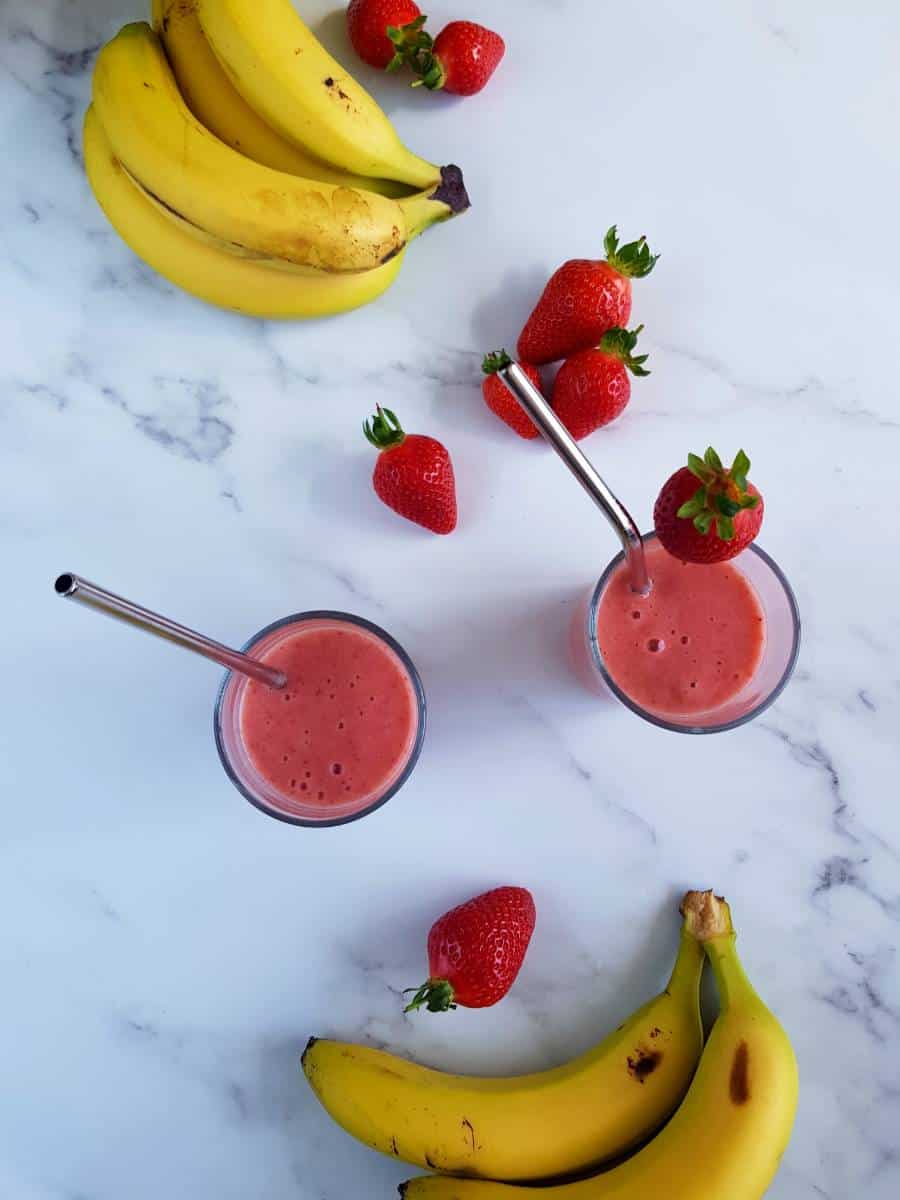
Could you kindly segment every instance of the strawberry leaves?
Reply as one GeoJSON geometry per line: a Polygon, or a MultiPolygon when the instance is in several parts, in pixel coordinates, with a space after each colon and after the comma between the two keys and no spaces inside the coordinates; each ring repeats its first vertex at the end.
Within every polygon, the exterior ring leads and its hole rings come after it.
{"type": "Polygon", "coordinates": [[[645,354],[636,356],[632,354],[637,342],[638,337],[645,326],[641,325],[632,331],[619,327],[610,328],[603,336],[599,345],[601,351],[616,358],[635,376],[646,376],[651,373],[643,367],[649,356],[645,354]]]}
{"type": "Polygon", "coordinates": [[[608,230],[604,240],[604,246],[609,264],[622,275],[631,278],[642,278],[649,274],[658,260],[659,255],[652,255],[643,234],[637,241],[620,246],[617,233],[617,227],[614,225],[608,230]]]}
{"type": "Polygon", "coordinates": [[[408,63],[413,66],[422,52],[430,52],[434,40],[423,29],[427,20],[427,16],[423,14],[400,28],[392,25],[386,26],[386,33],[394,47],[395,53],[385,69],[389,72],[395,73],[408,63]]]}
{"type": "Polygon", "coordinates": [[[391,410],[383,409],[379,404],[375,416],[363,423],[363,431],[368,441],[379,450],[387,449],[401,444],[405,439],[405,433],[396,415],[391,410]]]}
{"type": "Polygon", "coordinates": [[[679,507],[676,515],[680,518],[690,520],[697,531],[706,537],[715,525],[717,536],[723,541],[731,541],[735,536],[735,518],[742,510],[757,508],[759,497],[748,492],[747,476],[750,468],[750,461],[744,450],[739,450],[729,470],[724,467],[720,457],[712,447],[708,447],[702,459],[694,453],[688,455],[688,469],[700,482],[700,486],[690,499],[679,507]]]}
{"type": "Polygon", "coordinates": [[[482,364],[482,372],[486,375],[491,375],[511,365],[512,360],[505,349],[492,352],[485,355],[482,364]]]}

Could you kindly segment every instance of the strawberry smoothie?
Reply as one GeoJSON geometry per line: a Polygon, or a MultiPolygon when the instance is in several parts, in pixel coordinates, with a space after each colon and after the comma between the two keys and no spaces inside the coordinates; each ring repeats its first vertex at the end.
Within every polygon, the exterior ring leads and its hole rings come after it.
{"type": "Polygon", "coordinates": [[[286,687],[277,690],[257,681],[229,676],[221,697],[217,732],[225,766],[246,796],[270,813],[299,823],[332,824],[363,814],[390,796],[411,768],[423,732],[424,704],[417,675],[399,647],[378,628],[343,614],[304,614],[266,631],[251,644],[250,652],[266,664],[279,668],[288,677],[286,687]]]}
{"type": "Polygon", "coordinates": [[[766,619],[759,597],[744,573],[731,562],[706,565],[684,563],[670,555],[655,539],[647,539],[645,549],[652,590],[644,597],[630,589],[628,572],[622,564],[614,571],[599,600],[596,619],[597,647],[608,674],[626,696],[653,715],[680,721],[719,710],[741,692],[756,675],[766,644],[766,619]]]}

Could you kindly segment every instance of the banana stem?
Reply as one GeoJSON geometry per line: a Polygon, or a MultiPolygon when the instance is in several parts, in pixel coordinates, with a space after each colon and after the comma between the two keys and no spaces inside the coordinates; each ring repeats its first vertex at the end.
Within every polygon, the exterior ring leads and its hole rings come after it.
{"type": "Polygon", "coordinates": [[[439,183],[409,197],[401,198],[397,202],[404,211],[410,241],[435,223],[449,219],[463,212],[471,205],[463,181],[462,174],[458,167],[450,165],[441,168],[441,179],[439,183]]]}
{"type": "Polygon", "coordinates": [[[692,891],[687,893],[682,904],[686,930],[692,932],[702,946],[713,970],[722,1008],[733,1007],[738,1000],[742,1003],[760,1003],[740,961],[736,948],[736,936],[729,907],[723,898],[717,896],[711,891],[692,891]]]}
{"type": "Polygon", "coordinates": [[[700,891],[692,891],[686,893],[681,905],[681,911],[685,922],[685,926],[700,942],[706,944],[710,939],[735,934],[729,906],[723,898],[715,896],[712,890],[700,891]]]}
{"type": "Polygon", "coordinates": [[[677,956],[666,989],[668,993],[673,995],[697,986],[704,957],[703,947],[685,923],[682,928],[677,956]]]}

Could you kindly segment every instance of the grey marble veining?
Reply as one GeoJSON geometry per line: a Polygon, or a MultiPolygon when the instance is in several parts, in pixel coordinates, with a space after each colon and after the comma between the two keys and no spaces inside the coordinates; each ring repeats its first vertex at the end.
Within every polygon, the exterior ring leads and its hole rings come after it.
{"type": "MultiPolygon", "coordinates": [[[[97,48],[123,23],[146,15],[124,0],[9,0],[0,11],[0,273],[0,529],[7,577],[0,766],[5,825],[0,861],[3,1087],[0,1196],[22,1200],[386,1198],[407,1171],[353,1143],[324,1116],[298,1074],[298,1055],[311,1032],[361,1039],[455,1070],[514,1072],[557,1062],[589,1045],[662,984],[672,962],[679,891],[709,883],[732,900],[748,971],[793,1036],[802,1072],[800,1115],[772,1200],[894,1200],[900,1191],[900,566],[894,496],[900,432],[892,359],[900,291],[896,133],[900,15],[887,3],[677,6],[654,0],[626,11],[562,0],[483,0],[477,12],[433,11],[433,18],[476,15],[506,35],[510,53],[489,91],[466,103],[411,93],[360,69],[413,148],[464,167],[474,209],[415,245],[393,289],[370,309],[315,325],[271,324],[216,312],[181,294],[126,250],[95,205],[83,175],[79,132],[97,48]],[[628,413],[586,446],[605,476],[646,524],[658,486],[692,448],[747,449],[767,506],[762,542],[790,574],[804,615],[804,646],[793,684],[755,725],[711,740],[669,736],[581,692],[565,661],[566,626],[574,605],[617,547],[547,449],[512,439],[480,403],[480,356],[514,339],[548,272],[566,257],[595,253],[613,220],[627,236],[645,232],[662,259],[634,296],[653,375],[635,383],[628,413]],[[414,780],[375,817],[344,829],[308,833],[268,821],[242,802],[221,774],[209,734],[216,673],[205,664],[58,602],[49,583],[71,568],[236,644],[277,616],[313,606],[351,609],[390,628],[418,662],[430,701],[430,735],[414,780]],[[538,899],[539,927],[519,983],[500,1008],[439,1019],[402,1014],[401,990],[421,981],[429,920],[446,906],[497,882],[527,883],[538,899]],[[458,472],[461,525],[451,539],[433,539],[384,511],[370,492],[371,454],[359,426],[379,402],[449,444],[458,472]],[[571,36],[585,55],[547,51],[571,36]]],[[[336,5],[302,0],[314,27],[336,5]]]]}

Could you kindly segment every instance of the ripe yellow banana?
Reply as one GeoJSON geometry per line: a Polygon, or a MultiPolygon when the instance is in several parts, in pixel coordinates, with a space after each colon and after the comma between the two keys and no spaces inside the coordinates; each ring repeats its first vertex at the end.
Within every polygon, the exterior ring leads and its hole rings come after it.
{"type": "Polygon", "coordinates": [[[99,53],[93,77],[93,103],[115,154],[141,186],[195,225],[223,240],[290,262],[332,271],[361,271],[381,265],[400,251],[417,232],[462,210],[468,203],[459,177],[446,170],[442,183],[431,191],[395,201],[368,191],[326,184],[283,173],[256,163],[228,147],[205,128],[184,104],[159,41],[144,22],[125,26],[99,53]]]}
{"type": "Polygon", "coordinates": [[[197,119],[226,144],[257,162],[283,172],[336,185],[365,188],[381,194],[396,197],[409,194],[409,188],[394,181],[371,179],[350,174],[319,160],[302,147],[285,139],[262,119],[234,88],[208,43],[197,16],[198,0],[152,0],[153,28],[160,38],[184,101],[197,119]]]}
{"type": "Polygon", "coordinates": [[[393,179],[423,190],[440,180],[439,168],[408,151],[376,101],[323,47],[299,17],[290,0],[199,0],[200,21],[214,50],[239,92],[271,126],[290,140],[298,142],[319,157],[343,169],[365,176],[393,179]]]}
{"type": "MultiPolygon", "coordinates": [[[[780,1024],[755,993],[737,958],[729,907],[710,893],[688,893],[686,910],[703,944],[716,976],[722,1008],[684,1103],[663,1131],[635,1156],[607,1172],[581,1181],[540,1190],[541,1200],[759,1200],[766,1192],[789,1140],[797,1103],[798,1085],[797,1068],[792,1048],[780,1024]]],[[[425,1176],[400,1187],[405,1200],[533,1200],[535,1191],[507,1184],[425,1176]]]]}
{"type": "Polygon", "coordinates": [[[312,1040],[304,1053],[303,1068],[321,1103],[338,1123],[363,1142],[383,1152],[432,1169],[487,1178],[533,1180],[581,1170],[627,1150],[654,1132],[677,1106],[686,1091],[703,1047],[698,994],[704,953],[689,929],[683,928],[676,964],[666,990],[634,1013],[599,1045],[563,1066],[543,1072],[511,1078],[482,1078],[444,1074],[372,1049],[332,1041],[312,1040]]]}
{"type": "Polygon", "coordinates": [[[279,318],[310,318],[337,314],[368,303],[388,289],[400,270],[403,254],[366,273],[337,274],[296,267],[288,271],[275,264],[235,257],[225,249],[182,232],[173,220],[163,215],[133,182],[113,152],[93,107],[89,107],[85,117],[84,148],[86,170],[92,189],[107,218],[130,248],[163,276],[186,291],[210,303],[256,317],[279,318]]]}

